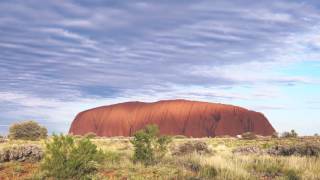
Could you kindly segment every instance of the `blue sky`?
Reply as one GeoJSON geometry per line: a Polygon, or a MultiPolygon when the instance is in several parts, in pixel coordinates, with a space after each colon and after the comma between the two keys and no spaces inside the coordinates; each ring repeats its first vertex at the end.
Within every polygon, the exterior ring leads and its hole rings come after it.
{"type": "Polygon", "coordinates": [[[225,1],[198,0],[188,1],[181,0],[147,1],[91,1],[87,0],[53,1],[29,0],[22,1],[4,0],[0,2],[0,133],[5,133],[11,123],[28,119],[34,119],[48,127],[50,132],[67,132],[70,124],[76,114],[81,111],[93,107],[126,101],[151,101],[181,98],[238,105],[250,109],[263,112],[279,132],[295,129],[300,134],[309,135],[320,132],[320,1],[303,1],[279,0],[261,1],[247,0],[225,1]]]}

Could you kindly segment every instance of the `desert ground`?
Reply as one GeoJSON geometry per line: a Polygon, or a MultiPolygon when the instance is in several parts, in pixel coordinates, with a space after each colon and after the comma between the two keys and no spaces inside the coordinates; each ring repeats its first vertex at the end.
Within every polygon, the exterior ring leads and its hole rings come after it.
{"type": "MultiPolygon", "coordinates": [[[[106,158],[103,163],[99,165],[97,174],[91,179],[306,179],[311,180],[316,179],[320,179],[320,160],[319,156],[320,138],[316,136],[291,138],[258,137],[254,139],[247,139],[230,137],[210,138],[187,138],[183,136],[174,136],[169,146],[169,150],[163,158],[158,160],[156,164],[148,166],[138,163],[132,162],[133,148],[129,138],[125,137],[115,137],[111,138],[93,137],[90,140],[105,152],[106,158]]],[[[0,179],[6,180],[31,179],[41,179],[41,175],[39,175],[39,167],[42,161],[30,162],[22,160],[14,161],[0,163],[0,179]]],[[[45,149],[45,142],[50,141],[50,137],[44,140],[35,141],[15,140],[4,139],[0,144],[1,150],[17,147],[34,145],[45,149]]],[[[76,139],[81,137],[75,136],[76,139]]]]}

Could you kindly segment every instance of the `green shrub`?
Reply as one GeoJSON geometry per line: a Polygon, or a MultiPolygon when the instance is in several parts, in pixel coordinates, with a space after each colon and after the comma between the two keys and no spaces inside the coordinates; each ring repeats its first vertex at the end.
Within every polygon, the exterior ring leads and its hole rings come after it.
{"type": "Polygon", "coordinates": [[[97,170],[98,166],[103,160],[104,156],[102,150],[97,150],[97,146],[91,142],[88,138],[84,138],[77,140],[71,136],[58,135],[54,135],[52,141],[46,144],[46,154],[43,162],[41,166],[41,170],[49,177],[57,179],[87,179],[91,176],[94,175],[97,170]]]}
{"type": "Polygon", "coordinates": [[[167,136],[159,136],[159,130],[157,126],[155,125],[148,125],[143,129],[135,133],[133,138],[130,142],[133,144],[134,148],[134,154],[133,158],[134,162],[138,161],[143,163],[146,165],[150,165],[155,163],[159,160],[165,155],[167,151],[168,145],[171,141],[171,140],[172,139],[167,136]]]}
{"type": "Polygon", "coordinates": [[[283,132],[281,137],[286,138],[294,138],[298,137],[298,134],[294,131],[296,130],[292,130],[289,132],[283,132]]]}
{"type": "Polygon", "coordinates": [[[251,132],[246,132],[241,135],[242,139],[251,140],[258,138],[257,137],[255,133],[251,132]]]}
{"type": "Polygon", "coordinates": [[[9,138],[13,139],[32,140],[38,140],[42,138],[46,138],[47,136],[47,129],[44,127],[39,125],[37,122],[33,121],[24,121],[26,122],[16,123],[10,126],[9,131],[9,138]]]}

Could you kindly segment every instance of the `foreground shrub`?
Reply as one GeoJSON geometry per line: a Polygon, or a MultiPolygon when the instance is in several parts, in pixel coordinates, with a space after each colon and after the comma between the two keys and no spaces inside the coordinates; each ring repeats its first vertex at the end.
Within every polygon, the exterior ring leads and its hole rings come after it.
{"type": "Polygon", "coordinates": [[[5,162],[14,161],[25,162],[34,162],[39,161],[41,160],[43,156],[43,152],[42,148],[36,145],[23,145],[19,146],[7,147],[0,150],[0,163],[5,162]]]}
{"type": "Polygon", "coordinates": [[[294,131],[296,130],[292,130],[289,132],[283,132],[281,136],[281,137],[286,138],[294,138],[298,137],[298,134],[294,131]]]}
{"type": "Polygon", "coordinates": [[[143,129],[135,133],[133,138],[130,142],[133,144],[134,148],[134,153],[133,158],[134,162],[138,161],[143,163],[146,165],[150,165],[163,158],[163,157],[166,153],[168,148],[168,144],[171,142],[171,138],[167,136],[159,136],[159,130],[157,126],[155,125],[148,125],[143,129]]]}
{"type": "Polygon", "coordinates": [[[47,136],[47,129],[44,127],[39,125],[37,122],[33,121],[24,121],[26,122],[17,123],[13,124],[9,129],[9,138],[13,139],[32,140],[38,140],[42,138],[46,138],[47,136]]]}
{"type": "Polygon", "coordinates": [[[242,139],[251,140],[258,138],[257,137],[255,133],[251,132],[246,132],[242,134],[241,137],[242,139]]]}
{"type": "Polygon", "coordinates": [[[46,144],[46,154],[43,162],[41,168],[46,175],[46,176],[58,179],[85,179],[95,174],[97,170],[99,163],[101,163],[103,159],[103,154],[101,150],[97,150],[97,146],[92,143],[88,138],[84,138],[79,140],[75,140],[72,136],[68,136],[60,135],[61,136],[54,135],[52,141],[46,144]]]}

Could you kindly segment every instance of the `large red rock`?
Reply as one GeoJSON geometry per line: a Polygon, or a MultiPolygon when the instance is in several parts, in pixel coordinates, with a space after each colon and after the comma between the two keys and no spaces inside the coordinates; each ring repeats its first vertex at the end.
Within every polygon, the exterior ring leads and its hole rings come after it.
{"type": "Polygon", "coordinates": [[[183,100],[168,100],[150,103],[138,102],[129,102],[99,107],[81,112],[76,117],[72,123],[69,133],[79,135],[83,135],[89,132],[93,132],[100,136],[132,136],[138,130],[143,128],[148,124],[158,124],[161,134],[174,135],[182,135],[196,137],[211,137],[225,135],[229,135],[233,136],[247,132],[253,132],[260,135],[271,135],[275,130],[262,113],[248,110],[240,107],[229,105],[213,103],[193,101],[183,100]]]}

